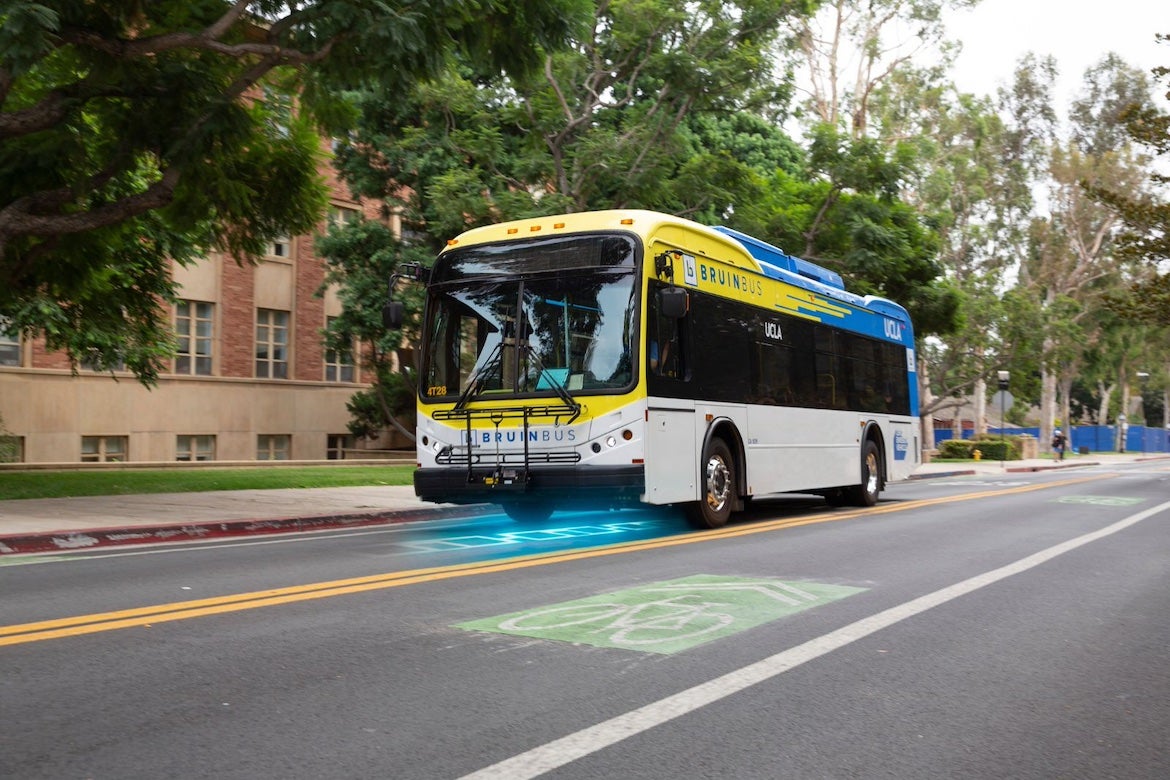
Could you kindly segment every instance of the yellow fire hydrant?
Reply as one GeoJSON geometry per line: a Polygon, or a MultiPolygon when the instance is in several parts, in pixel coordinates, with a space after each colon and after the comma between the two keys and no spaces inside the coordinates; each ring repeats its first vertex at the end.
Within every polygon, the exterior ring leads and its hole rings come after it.
{"type": "Polygon", "coordinates": [[[973,449],[973,456],[975,461],[980,461],[982,457],[982,452],[978,449],[973,449]]]}

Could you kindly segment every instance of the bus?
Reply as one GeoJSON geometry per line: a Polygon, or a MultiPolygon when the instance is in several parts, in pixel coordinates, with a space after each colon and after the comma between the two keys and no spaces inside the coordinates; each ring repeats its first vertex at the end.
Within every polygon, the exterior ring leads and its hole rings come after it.
{"type": "MultiPolygon", "coordinates": [[[[816,493],[834,505],[873,506],[887,482],[907,478],[920,462],[914,334],[907,310],[890,300],[847,292],[839,275],[730,228],[705,226],[682,218],[643,210],[608,210],[535,218],[474,228],[451,240],[429,269],[416,265],[397,273],[426,284],[418,367],[416,496],[427,502],[499,505],[515,521],[542,521],[561,508],[618,508],[641,505],[681,505],[698,528],[718,528],[754,497],[782,493],[816,493]]],[[[387,325],[401,325],[402,303],[388,304],[387,325]]]]}

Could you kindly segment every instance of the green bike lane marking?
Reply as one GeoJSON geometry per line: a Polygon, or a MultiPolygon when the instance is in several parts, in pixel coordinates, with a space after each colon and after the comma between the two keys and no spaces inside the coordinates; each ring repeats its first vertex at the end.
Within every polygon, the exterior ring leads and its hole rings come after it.
{"type": "Polygon", "coordinates": [[[622,648],[662,654],[671,654],[861,592],[864,588],[801,581],[700,574],[606,593],[590,597],[457,624],[455,628],[591,645],[604,648],[622,648]]]}
{"type": "Polygon", "coordinates": [[[1102,506],[1132,506],[1143,502],[1145,499],[1141,498],[1110,496],[1082,495],[1070,495],[1052,499],[1053,502],[1060,503],[1082,504],[1102,506]]]}

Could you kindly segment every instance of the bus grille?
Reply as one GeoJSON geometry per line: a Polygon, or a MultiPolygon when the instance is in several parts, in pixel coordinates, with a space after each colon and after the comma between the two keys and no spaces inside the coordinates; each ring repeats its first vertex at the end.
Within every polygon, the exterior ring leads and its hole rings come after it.
{"type": "Polygon", "coordinates": [[[436,463],[440,465],[455,465],[464,466],[487,465],[497,466],[512,465],[525,467],[531,464],[569,464],[581,462],[581,455],[573,451],[542,451],[538,452],[482,451],[483,448],[476,448],[475,452],[469,453],[464,449],[459,451],[445,450],[436,455],[436,463]]]}

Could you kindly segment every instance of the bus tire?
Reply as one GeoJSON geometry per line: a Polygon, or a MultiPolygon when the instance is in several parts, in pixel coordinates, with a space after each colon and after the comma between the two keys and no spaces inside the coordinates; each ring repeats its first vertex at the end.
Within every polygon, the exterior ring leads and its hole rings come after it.
{"type": "Polygon", "coordinates": [[[856,506],[869,507],[876,505],[881,491],[881,463],[877,445],[871,440],[867,440],[862,448],[861,471],[861,483],[849,489],[850,502],[856,506]]]}
{"type": "Polygon", "coordinates": [[[688,505],[688,518],[693,526],[704,529],[712,529],[724,526],[729,520],[734,502],[736,481],[735,466],[730,450],[725,442],[719,438],[712,438],[705,448],[702,461],[701,484],[702,499],[688,505]]]}
{"type": "Polygon", "coordinates": [[[550,518],[554,510],[551,504],[543,502],[516,502],[502,505],[504,512],[514,521],[519,523],[532,524],[544,522],[550,518]]]}

